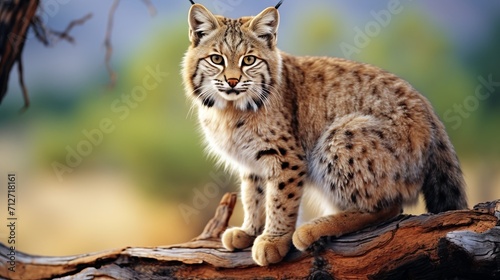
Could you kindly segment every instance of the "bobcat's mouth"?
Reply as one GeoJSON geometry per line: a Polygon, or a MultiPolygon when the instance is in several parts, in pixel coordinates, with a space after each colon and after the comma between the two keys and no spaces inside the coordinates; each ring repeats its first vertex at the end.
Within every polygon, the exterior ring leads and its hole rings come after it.
{"type": "Polygon", "coordinates": [[[246,90],[242,90],[231,88],[232,89],[223,90],[219,90],[219,95],[224,99],[228,101],[234,101],[240,99],[243,95],[242,93],[246,90]]]}
{"type": "Polygon", "coordinates": [[[234,95],[239,95],[240,93],[240,91],[235,89],[229,89],[231,90],[227,90],[226,93],[227,95],[236,94],[234,95]]]}

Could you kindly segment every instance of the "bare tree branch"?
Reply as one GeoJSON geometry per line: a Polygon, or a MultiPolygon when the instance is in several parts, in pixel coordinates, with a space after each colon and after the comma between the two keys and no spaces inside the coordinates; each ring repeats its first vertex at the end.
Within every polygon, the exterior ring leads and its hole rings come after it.
{"type": "MultiPolygon", "coordinates": [[[[117,75],[113,69],[111,65],[111,59],[113,52],[113,48],[111,40],[112,32],[113,30],[114,16],[118,7],[120,0],[114,0],[114,1],[109,11],[108,20],[105,38],[104,43],[106,50],[105,58],[105,62],[106,68],[110,77],[109,87],[112,88],[116,85],[117,75]]],[[[150,0],[142,0],[147,7],[150,14],[152,16],[156,15],[156,9],[150,0]]]]}
{"type": "MultiPolygon", "coordinates": [[[[0,57],[0,104],[7,93],[8,84],[10,73],[15,63],[20,61],[20,59],[25,44],[27,31],[39,5],[39,0],[32,0],[26,1],[17,0],[15,1],[0,1],[0,57]]],[[[28,93],[24,84],[22,66],[18,70],[21,75],[20,78],[21,85],[23,92],[23,96],[27,97],[28,93]]],[[[25,108],[27,104],[25,97],[25,108]]]]}
{"type": "Polygon", "coordinates": [[[70,32],[75,26],[83,24],[93,16],[92,13],[89,13],[83,17],[79,19],[76,19],[70,22],[64,31],[62,32],[51,30],[50,29],[50,33],[58,37],[58,39],[67,41],[70,43],[74,43],[75,41],[73,37],[69,34],[70,32]]]}
{"type": "Polygon", "coordinates": [[[70,22],[64,31],[56,31],[47,27],[43,22],[39,16],[34,16],[31,26],[35,34],[36,38],[46,46],[53,45],[59,40],[65,40],[73,44],[75,41],[73,37],[69,34],[75,26],[84,24],[88,20],[93,17],[92,13],[89,13],[80,19],[76,19],[70,22]],[[53,37],[56,37],[56,39],[52,40],[53,37]]]}
{"type": "MultiPolygon", "coordinates": [[[[40,16],[36,16],[36,12],[40,5],[40,0],[20,0],[4,1],[0,0],[0,104],[6,94],[9,77],[13,66],[17,61],[18,65],[19,81],[21,87],[24,103],[23,111],[29,106],[30,102],[27,88],[25,84],[23,75],[24,73],[21,57],[27,34],[28,28],[32,27],[36,38],[46,46],[52,45],[56,43],[60,40],[65,40],[72,44],[76,41],[70,34],[74,27],[83,24],[93,16],[91,12],[81,18],[71,21],[63,31],[56,31],[51,29],[44,24],[40,16]]],[[[116,84],[117,76],[111,65],[111,59],[113,52],[113,48],[111,40],[114,20],[114,16],[121,0],[114,0],[109,12],[108,20],[104,44],[106,49],[105,60],[106,69],[110,77],[110,81],[109,86],[112,87],[116,84]]],[[[156,9],[150,0],[142,0],[152,17],[157,13],[156,9]]]]}
{"type": "Polygon", "coordinates": [[[114,0],[109,12],[108,20],[105,38],[104,44],[106,49],[105,60],[105,62],[106,68],[110,77],[110,80],[109,87],[114,87],[114,86],[116,82],[116,73],[111,66],[111,63],[110,63],[113,50],[111,42],[112,28],[113,30],[114,15],[118,6],[120,2],[120,0],[114,0]]]}
{"type": "Polygon", "coordinates": [[[155,16],[157,12],[156,9],[150,0],[142,0],[145,4],[146,5],[151,16],[155,16]]]}
{"type": "Polygon", "coordinates": [[[27,37],[29,27],[33,28],[36,38],[47,46],[51,44],[51,37],[55,36],[59,39],[67,40],[68,42],[73,43],[75,39],[68,33],[77,25],[81,25],[91,18],[93,14],[88,14],[83,18],[71,21],[63,32],[55,31],[51,30],[44,25],[40,17],[36,16],[36,12],[39,7],[39,0],[22,1],[19,0],[15,1],[0,1],[0,54],[1,58],[0,63],[0,102],[6,94],[9,77],[15,63],[17,62],[19,81],[25,106],[20,110],[23,112],[29,107],[30,101],[28,91],[24,79],[24,74],[22,58],[22,54],[27,37]]]}
{"type": "Polygon", "coordinates": [[[17,63],[18,69],[19,83],[21,87],[24,103],[24,105],[22,109],[21,108],[21,112],[25,112],[28,108],[30,104],[30,99],[29,97],[27,88],[24,81],[23,64],[22,60],[22,56],[20,55],[18,58],[17,63]]]}
{"type": "Polygon", "coordinates": [[[45,25],[40,17],[41,16],[35,16],[32,21],[32,22],[31,26],[34,32],[35,36],[43,45],[48,46],[50,45],[50,29],[45,25]]]}

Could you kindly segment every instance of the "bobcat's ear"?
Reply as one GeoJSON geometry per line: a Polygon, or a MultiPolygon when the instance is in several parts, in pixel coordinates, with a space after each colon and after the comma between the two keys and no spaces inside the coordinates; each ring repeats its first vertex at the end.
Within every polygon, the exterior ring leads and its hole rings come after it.
{"type": "Polygon", "coordinates": [[[218,22],[214,15],[207,9],[203,5],[195,4],[190,7],[188,18],[189,26],[189,39],[195,46],[199,44],[200,39],[204,36],[216,30],[219,26],[218,22]]]}
{"type": "Polygon", "coordinates": [[[269,7],[253,18],[250,23],[250,28],[258,37],[267,42],[271,48],[276,42],[277,38],[276,32],[277,33],[279,22],[279,14],[277,9],[273,7],[269,7]]]}

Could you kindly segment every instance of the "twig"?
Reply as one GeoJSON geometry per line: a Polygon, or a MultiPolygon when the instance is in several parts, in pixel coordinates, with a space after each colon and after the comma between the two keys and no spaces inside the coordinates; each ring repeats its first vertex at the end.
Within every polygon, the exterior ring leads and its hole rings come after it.
{"type": "MultiPolygon", "coordinates": [[[[111,65],[111,58],[113,53],[113,49],[111,41],[112,31],[113,30],[114,16],[118,7],[120,0],[115,0],[110,8],[109,13],[106,33],[104,43],[106,50],[105,58],[105,62],[106,68],[110,77],[109,87],[112,88],[116,85],[117,75],[113,69],[111,65]]],[[[141,0],[146,5],[151,16],[156,15],[156,9],[150,0],[141,0]]]]}
{"type": "Polygon", "coordinates": [[[146,5],[151,16],[155,16],[157,12],[156,13],[156,9],[150,0],[142,0],[145,4],[146,5]]]}
{"type": "Polygon", "coordinates": [[[23,109],[22,107],[20,111],[22,113],[23,113],[27,110],[30,104],[30,101],[27,88],[24,81],[23,65],[22,58],[22,54],[20,53],[17,59],[19,82],[22,92],[24,103],[23,109]]]}
{"type": "Polygon", "coordinates": [[[65,40],[71,43],[75,43],[73,42],[75,41],[73,37],[69,35],[70,32],[75,26],[83,24],[93,16],[92,13],[89,13],[83,17],[82,18],[71,21],[63,32],[55,31],[50,29],[50,33],[57,36],[59,40],[65,40]]]}
{"type": "Polygon", "coordinates": [[[34,17],[31,25],[33,28],[36,38],[46,46],[52,45],[58,41],[52,41],[51,38],[53,36],[57,37],[58,40],[65,40],[71,43],[75,42],[74,38],[69,34],[75,26],[84,24],[88,20],[93,17],[92,13],[89,13],[80,19],[76,19],[70,22],[64,31],[56,31],[49,28],[45,26],[43,22],[39,16],[34,17]]]}
{"type": "Polygon", "coordinates": [[[112,68],[110,63],[113,50],[111,42],[111,38],[114,18],[114,15],[118,6],[120,2],[120,0],[115,0],[112,5],[109,12],[107,27],[104,44],[106,49],[105,60],[105,65],[110,77],[110,80],[109,87],[113,88],[116,82],[116,73],[112,68]]]}
{"type": "Polygon", "coordinates": [[[49,39],[51,31],[43,22],[40,17],[41,16],[34,16],[32,21],[31,26],[32,27],[36,37],[43,45],[47,46],[51,45],[49,39]]]}

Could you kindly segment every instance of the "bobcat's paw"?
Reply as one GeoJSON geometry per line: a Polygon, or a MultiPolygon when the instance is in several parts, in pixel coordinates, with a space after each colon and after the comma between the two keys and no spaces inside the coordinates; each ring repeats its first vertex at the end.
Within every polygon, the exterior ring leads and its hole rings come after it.
{"type": "Polygon", "coordinates": [[[293,243],[294,245],[298,250],[303,251],[310,247],[311,243],[312,244],[322,236],[316,236],[314,233],[315,224],[305,224],[296,229],[296,230],[293,235],[293,243]]]}
{"type": "Polygon", "coordinates": [[[233,251],[236,249],[243,249],[251,246],[255,238],[255,236],[248,235],[247,233],[240,228],[235,227],[237,228],[231,228],[226,230],[223,234],[221,239],[223,246],[227,249],[231,251],[233,251]]]}
{"type": "Polygon", "coordinates": [[[275,236],[264,234],[261,235],[256,239],[252,248],[252,255],[253,259],[258,265],[262,266],[266,266],[272,263],[276,263],[282,260],[289,250],[291,243],[291,234],[292,233],[280,236],[275,236]]]}

